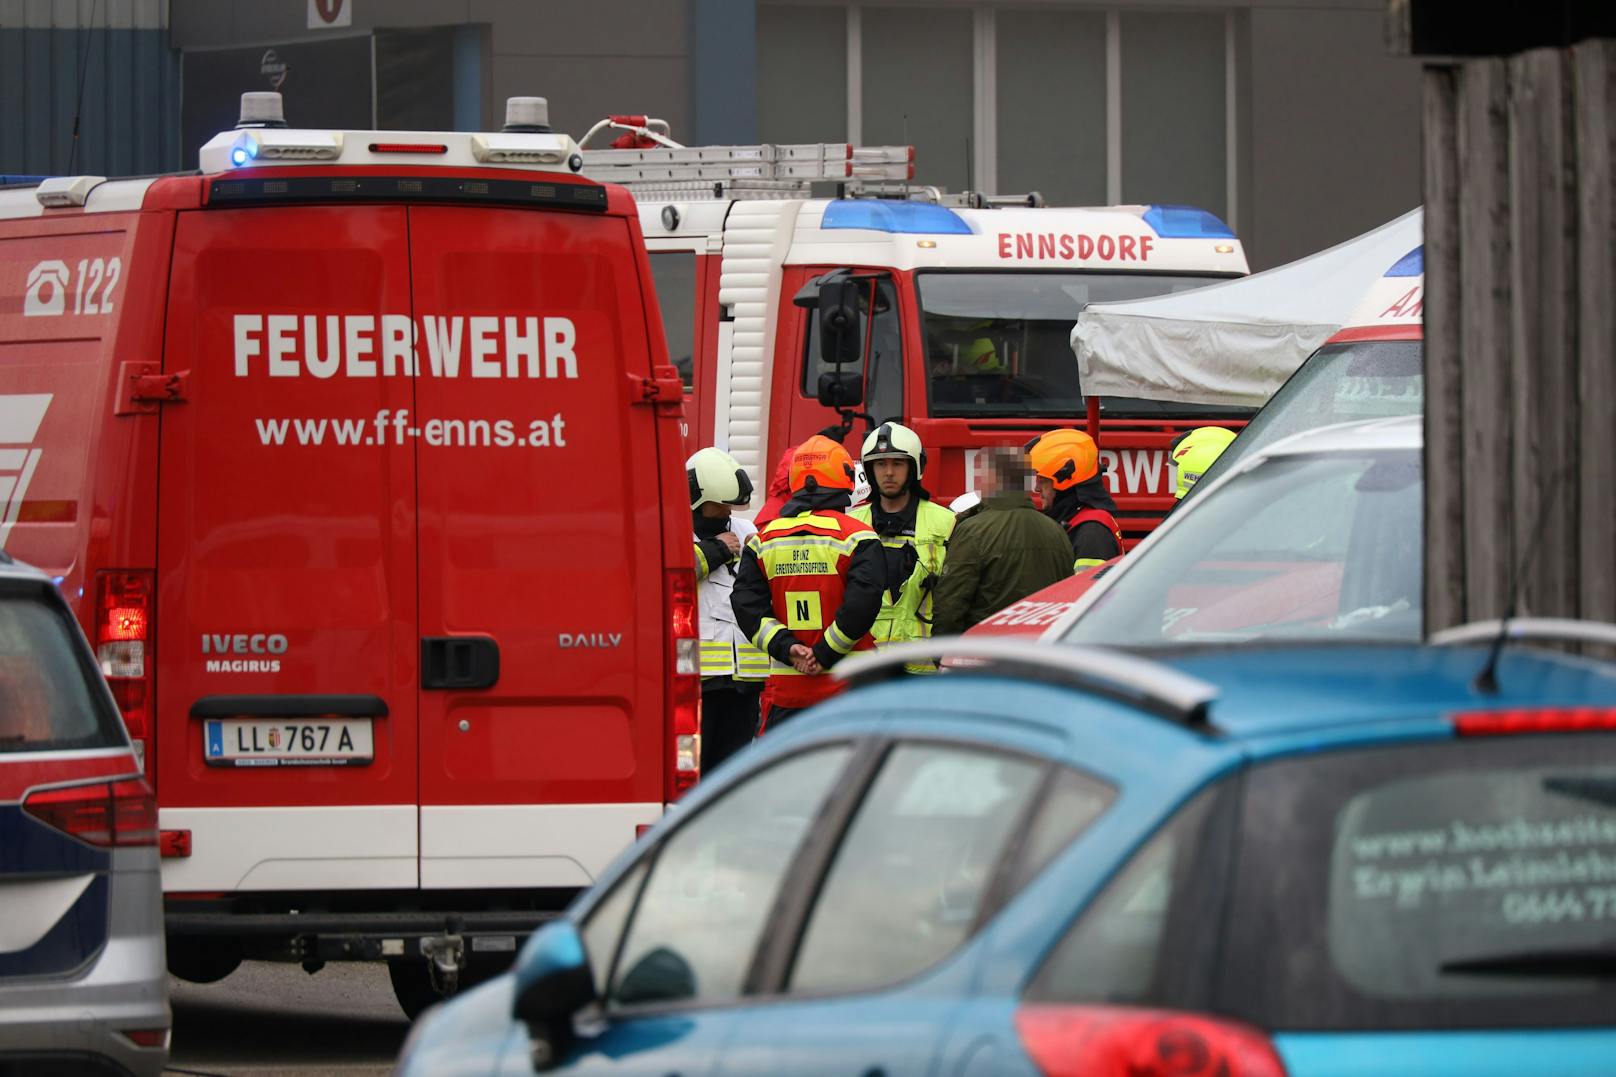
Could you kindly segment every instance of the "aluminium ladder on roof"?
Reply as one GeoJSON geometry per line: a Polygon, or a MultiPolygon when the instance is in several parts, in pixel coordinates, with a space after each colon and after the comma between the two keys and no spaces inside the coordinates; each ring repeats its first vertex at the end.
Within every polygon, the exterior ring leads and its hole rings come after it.
{"type": "Polygon", "coordinates": [[[822,143],[632,149],[583,150],[584,173],[597,180],[633,186],[687,182],[789,184],[794,190],[814,181],[885,180],[907,181],[913,174],[913,149],[907,146],[854,147],[846,143],[822,143]]]}

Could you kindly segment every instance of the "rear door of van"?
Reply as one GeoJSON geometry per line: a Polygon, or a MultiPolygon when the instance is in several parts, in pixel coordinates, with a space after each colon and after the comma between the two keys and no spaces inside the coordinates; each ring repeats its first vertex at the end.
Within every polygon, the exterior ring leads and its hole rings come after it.
{"type": "Polygon", "coordinates": [[[662,495],[655,409],[637,402],[653,368],[646,305],[632,220],[613,214],[431,206],[408,210],[414,307],[424,336],[412,418],[419,498],[421,880],[424,888],[585,886],[662,810],[668,751],[664,691],[668,629],[664,598],[662,495]]]}
{"type": "Polygon", "coordinates": [[[212,208],[178,214],[166,327],[164,372],[189,372],[188,400],[162,409],[158,545],[158,780],[162,828],[191,831],[191,856],[165,860],[165,890],[194,891],[414,888],[418,883],[416,452],[392,419],[415,408],[408,353],[412,311],[407,210],[387,205],[212,208]]]}

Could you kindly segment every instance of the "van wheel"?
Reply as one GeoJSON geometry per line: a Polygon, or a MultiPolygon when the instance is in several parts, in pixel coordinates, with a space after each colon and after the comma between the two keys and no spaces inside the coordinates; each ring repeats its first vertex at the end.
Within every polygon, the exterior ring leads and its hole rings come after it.
{"type": "Polygon", "coordinates": [[[237,969],[243,960],[240,951],[226,943],[215,942],[211,944],[195,941],[182,942],[170,940],[167,946],[167,968],[174,976],[192,983],[205,984],[217,982],[225,978],[237,969]]]}

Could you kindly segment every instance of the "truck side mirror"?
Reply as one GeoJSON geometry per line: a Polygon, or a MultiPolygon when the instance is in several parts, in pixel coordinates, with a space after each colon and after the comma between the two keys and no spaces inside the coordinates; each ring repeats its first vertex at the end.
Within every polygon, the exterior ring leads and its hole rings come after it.
{"type": "Polygon", "coordinates": [[[860,282],[844,278],[825,281],[818,289],[818,313],[820,332],[821,358],[826,364],[839,365],[858,362],[861,357],[859,310],[860,282]]]}
{"type": "Polygon", "coordinates": [[[826,407],[836,409],[851,409],[860,406],[863,401],[863,379],[858,373],[827,372],[820,374],[817,389],[817,398],[819,403],[826,407]]]}

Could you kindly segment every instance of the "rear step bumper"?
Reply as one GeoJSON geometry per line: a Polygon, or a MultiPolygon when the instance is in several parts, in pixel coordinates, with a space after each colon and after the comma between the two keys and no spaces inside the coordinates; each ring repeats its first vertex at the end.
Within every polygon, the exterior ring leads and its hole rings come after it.
{"type": "Polygon", "coordinates": [[[168,912],[164,922],[169,936],[224,936],[338,934],[457,934],[530,933],[560,914],[548,911],[493,911],[456,913],[430,912],[372,913],[276,913],[244,914],[204,912],[168,912]]]}
{"type": "Polygon", "coordinates": [[[456,939],[466,955],[513,955],[526,936],[561,914],[550,911],[490,911],[457,913],[430,912],[286,913],[237,914],[210,912],[169,912],[165,922],[169,940],[231,937],[239,941],[249,957],[271,960],[312,961],[368,961],[392,958],[418,958],[430,948],[423,948],[423,940],[456,939]]]}

